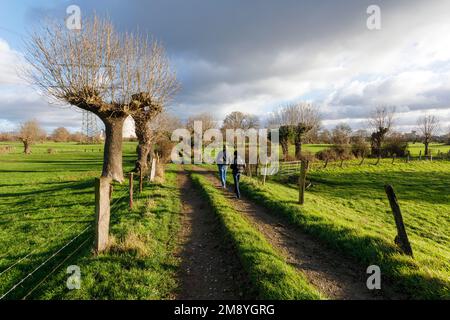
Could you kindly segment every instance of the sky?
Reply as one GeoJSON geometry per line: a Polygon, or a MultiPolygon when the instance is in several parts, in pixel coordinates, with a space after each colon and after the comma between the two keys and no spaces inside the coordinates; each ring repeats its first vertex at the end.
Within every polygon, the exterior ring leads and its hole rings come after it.
{"type": "Polygon", "coordinates": [[[153,0],[149,1],[89,0],[70,1],[32,0],[13,1],[0,0],[0,131],[14,130],[23,120],[36,119],[49,131],[62,125],[75,132],[81,128],[81,113],[74,107],[52,105],[17,74],[24,50],[23,38],[46,18],[65,19],[67,6],[74,4],[79,6],[83,17],[95,14],[108,16],[120,31],[148,33],[164,44],[183,88],[167,109],[184,119],[201,112],[210,112],[218,121],[233,110],[255,114],[264,119],[270,112],[287,103],[302,101],[313,103],[322,116],[324,127],[329,129],[342,122],[350,124],[355,129],[367,129],[367,117],[374,108],[381,105],[397,107],[396,129],[400,131],[415,130],[418,117],[428,114],[439,116],[442,133],[450,128],[450,1],[432,0],[370,0],[279,0],[153,0]],[[369,31],[367,7],[373,4],[378,5],[381,11],[381,29],[369,31]]]}

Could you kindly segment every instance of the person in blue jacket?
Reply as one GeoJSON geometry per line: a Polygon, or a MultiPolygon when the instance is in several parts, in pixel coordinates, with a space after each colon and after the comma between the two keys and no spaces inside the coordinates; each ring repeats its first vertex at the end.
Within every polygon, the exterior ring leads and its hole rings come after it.
{"type": "Polygon", "coordinates": [[[221,181],[222,188],[226,188],[226,177],[228,165],[229,164],[226,145],[223,145],[223,150],[219,152],[216,158],[216,162],[218,167],[220,181],[221,181]]]}

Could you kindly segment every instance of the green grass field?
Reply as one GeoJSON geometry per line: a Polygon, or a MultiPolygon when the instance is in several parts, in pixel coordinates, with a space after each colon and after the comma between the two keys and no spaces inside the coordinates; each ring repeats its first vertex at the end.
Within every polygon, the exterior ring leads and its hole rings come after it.
{"type": "MultiPolygon", "coordinates": [[[[15,152],[0,155],[0,297],[6,294],[5,299],[170,299],[180,287],[176,276],[180,263],[175,257],[177,232],[179,228],[180,197],[176,182],[177,166],[169,165],[164,185],[147,184],[143,194],[137,197],[135,209],[131,212],[127,206],[126,184],[114,186],[111,231],[113,240],[109,251],[97,257],[92,256],[94,209],[94,178],[100,176],[103,154],[101,145],[86,146],[73,143],[46,143],[33,146],[33,155],[23,155],[21,143],[14,143],[15,152]],[[83,285],[81,290],[70,291],[66,287],[67,265],[77,265],[81,267],[83,285]]],[[[331,163],[327,169],[312,169],[308,174],[314,185],[306,193],[306,204],[302,207],[296,204],[298,193],[296,186],[285,180],[271,177],[264,186],[252,178],[244,178],[242,188],[251,198],[285,217],[291,222],[364,266],[379,264],[383,274],[411,296],[417,298],[450,298],[450,161],[414,161],[407,163],[399,161],[393,165],[388,158],[375,167],[369,158],[363,166],[357,166],[357,160],[344,163],[343,169],[331,163]],[[383,187],[386,182],[393,185],[398,197],[415,257],[411,259],[400,254],[393,243],[396,232],[394,221],[383,187]]],[[[205,189],[210,203],[244,250],[265,245],[236,215],[213,189],[205,189]],[[243,234],[253,234],[255,241],[248,242],[243,234]]],[[[124,170],[129,171],[134,165],[136,143],[125,142],[124,147],[124,170]]],[[[276,297],[270,287],[262,284],[263,297],[276,297]]],[[[248,268],[263,283],[262,269],[252,270],[248,268]]],[[[261,257],[256,254],[243,257],[249,261],[260,261],[261,257]]],[[[322,145],[304,146],[311,151],[326,147],[322,145]]],[[[413,154],[417,154],[421,146],[415,143],[413,154]]],[[[432,146],[444,152],[448,146],[432,146]]],[[[264,260],[260,266],[267,267],[264,260]]],[[[297,278],[297,284],[304,285],[297,278]]]]}
{"type": "MultiPolygon", "coordinates": [[[[306,144],[302,146],[302,150],[314,154],[327,148],[331,146],[327,144],[306,144]]],[[[438,151],[445,153],[450,152],[450,145],[432,143],[429,147],[433,155],[437,155],[438,151]]],[[[421,150],[423,155],[425,147],[424,147],[423,143],[408,143],[408,149],[412,156],[418,156],[421,150]]],[[[289,147],[289,155],[293,157],[295,154],[295,148],[292,144],[289,147]]],[[[280,155],[282,154],[281,147],[280,148],[280,155]]]]}
{"type": "MultiPolygon", "coordinates": [[[[47,143],[33,146],[33,155],[23,156],[19,143],[14,153],[0,155],[0,268],[0,296],[6,293],[29,274],[48,259],[49,261],[8,294],[4,299],[20,299],[26,296],[30,299],[149,299],[168,298],[176,288],[175,274],[177,262],[172,255],[174,239],[178,226],[179,198],[177,193],[174,166],[167,173],[167,180],[164,186],[146,186],[144,193],[138,197],[134,211],[130,212],[127,205],[126,185],[115,185],[112,203],[111,231],[115,240],[109,252],[94,258],[91,252],[93,237],[92,224],[94,220],[94,177],[100,176],[103,156],[100,145],[88,146],[69,144],[47,143]],[[75,264],[81,267],[83,285],[81,290],[70,291],[65,287],[66,267],[71,264],[75,264]],[[78,235],[76,239],[52,258],[53,254],[78,235]],[[53,148],[58,153],[47,155],[47,148],[53,148]],[[150,204],[148,198],[154,199],[150,204]]],[[[130,170],[135,160],[135,143],[124,143],[124,171],[130,170]]]]}
{"type": "Polygon", "coordinates": [[[362,166],[346,164],[344,168],[333,167],[311,171],[309,177],[313,183],[313,187],[307,191],[305,206],[296,205],[298,198],[297,186],[273,178],[264,186],[251,179],[244,179],[242,188],[250,197],[282,214],[295,224],[320,238],[330,245],[355,258],[364,264],[377,264],[381,266],[382,272],[395,281],[402,290],[406,290],[411,296],[419,298],[450,298],[450,191],[450,163],[447,161],[399,163],[393,165],[387,159],[377,166],[368,164],[362,166]],[[384,184],[392,184],[397,194],[415,257],[411,259],[398,253],[393,242],[396,232],[394,221],[384,190],[384,184]]]}

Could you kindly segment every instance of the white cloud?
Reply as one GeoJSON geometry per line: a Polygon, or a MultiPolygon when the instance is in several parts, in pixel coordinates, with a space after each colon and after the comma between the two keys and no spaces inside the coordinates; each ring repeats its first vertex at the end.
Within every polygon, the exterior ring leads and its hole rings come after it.
{"type": "Polygon", "coordinates": [[[16,51],[11,49],[8,43],[4,40],[0,38],[0,85],[20,84],[23,81],[20,79],[18,71],[21,66],[23,66],[23,59],[20,53],[16,51]]]}
{"type": "MultiPolygon", "coordinates": [[[[300,99],[314,102],[319,105],[327,126],[343,121],[359,126],[364,126],[365,118],[375,105],[396,105],[401,115],[401,129],[413,127],[420,112],[435,110],[443,123],[450,122],[450,46],[447,40],[450,30],[450,2],[434,0],[382,2],[382,27],[381,31],[369,31],[365,24],[367,4],[362,0],[330,1],[319,7],[304,0],[281,4],[272,1],[207,3],[198,6],[175,0],[169,5],[151,1],[144,3],[132,2],[125,4],[100,0],[95,2],[81,1],[83,12],[94,10],[101,12],[102,6],[108,6],[112,18],[121,28],[132,29],[139,25],[140,30],[150,30],[165,43],[177,69],[183,88],[170,110],[184,118],[195,113],[207,111],[222,119],[226,113],[236,110],[264,115],[273,108],[288,101],[300,99]],[[240,15],[233,9],[239,4],[240,15]]],[[[60,123],[73,123],[73,111],[50,111],[44,100],[22,95],[23,86],[0,90],[0,102],[6,101],[15,116],[2,116],[7,110],[0,106],[0,117],[13,122],[18,121],[22,100],[28,113],[23,112],[22,117],[33,115],[31,105],[38,105],[52,120],[49,125],[58,121],[53,117],[58,115],[60,123]]],[[[0,68],[7,76],[0,75],[0,83],[12,83],[12,71],[20,56],[3,41],[0,45],[0,68]]]]}

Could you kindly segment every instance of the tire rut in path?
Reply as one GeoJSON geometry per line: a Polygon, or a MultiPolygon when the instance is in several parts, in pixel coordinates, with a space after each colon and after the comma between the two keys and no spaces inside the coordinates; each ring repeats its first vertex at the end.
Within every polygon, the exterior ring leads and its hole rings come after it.
{"type": "MultiPolygon", "coordinates": [[[[333,299],[353,300],[406,299],[403,295],[396,294],[382,283],[383,290],[368,290],[366,286],[367,275],[366,270],[351,260],[344,257],[337,252],[327,247],[312,237],[303,233],[296,227],[288,224],[283,218],[273,215],[265,208],[254,203],[243,197],[237,200],[231,187],[223,192],[237,211],[245,215],[248,219],[285,258],[287,262],[303,272],[309,281],[313,285],[328,298],[333,299]]],[[[222,189],[215,173],[196,167],[199,173],[206,174],[207,178],[218,188],[222,189]]]]}
{"type": "Polygon", "coordinates": [[[224,241],[219,224],[214,213],[195,188],[186,172],[181,172],[178,176],[178,184],[180,189],[182,202],[182,228],[180,233],[181,249],[179,255],[182,259],[180,272],[181,290],[176,299],[192,300],[249,299],[248,280],[235,253],[229,244],[224,241]]]}

